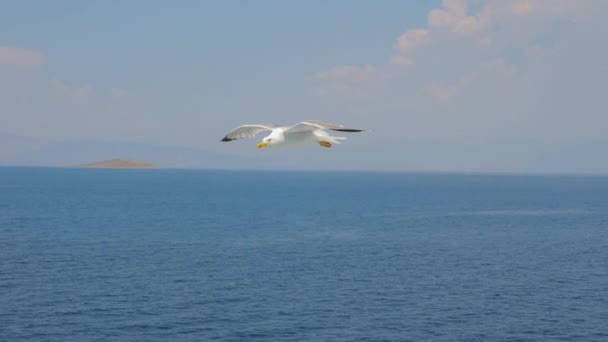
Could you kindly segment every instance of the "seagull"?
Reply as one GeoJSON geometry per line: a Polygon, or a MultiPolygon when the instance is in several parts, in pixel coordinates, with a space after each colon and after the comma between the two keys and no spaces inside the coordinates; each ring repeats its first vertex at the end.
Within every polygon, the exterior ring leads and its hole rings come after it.
{"type": "Polygon", "coordinates": [[[261,142],[257,144],[257,148],[268,147],[293,147],[310,143],[315,143],[320,145],[321,147],[330,148],[335,144],[340,144],[340,141],[347,139],[343,137],[330,136],[325,130],[329,130],[343,132],[361,132],[364,130],[346,128],[341,125],[334,124],[313,120],[307,120],[291,126],[286,126],[263,124],[247,124],[237,127],[225,136],[221,141],[226,142],[244,138],[254,138],[259,132],[266,131],[272,131],[261,142]]]}

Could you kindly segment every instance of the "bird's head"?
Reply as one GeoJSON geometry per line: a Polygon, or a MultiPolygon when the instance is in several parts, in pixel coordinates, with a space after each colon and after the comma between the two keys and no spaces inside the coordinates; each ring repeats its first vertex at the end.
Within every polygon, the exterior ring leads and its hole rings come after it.
{"type": "Polygon", "coordinates": [[[267,147],[272,147],[277,144],[283,141],[283,136],[274,132],[262,139],[263,140],[259,143],[257,145],[258,148],[267,147]]]}

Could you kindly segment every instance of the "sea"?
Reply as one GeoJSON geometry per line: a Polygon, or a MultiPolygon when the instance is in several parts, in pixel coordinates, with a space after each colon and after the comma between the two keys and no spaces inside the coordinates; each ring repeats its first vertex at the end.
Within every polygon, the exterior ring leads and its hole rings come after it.
{"type": "Polygon", "coordinates": [[[0,341],[415,341],[608,341],[608,176],[330,172],[159,170],[122,170],[1,167],[0,172],[0,341]]]}

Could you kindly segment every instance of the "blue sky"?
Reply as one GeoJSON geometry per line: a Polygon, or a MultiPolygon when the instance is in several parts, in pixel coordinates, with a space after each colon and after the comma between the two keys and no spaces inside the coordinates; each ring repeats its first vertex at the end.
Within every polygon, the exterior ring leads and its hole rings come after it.
{"type": "Polygon", "coordinates": [[[3,1],[0,13],[0,100],[2,104],[0,133],[52,141],[114,141],[201,148],[216,153],[250,158],[252,154],[276,167],[345,169],[608,173],[608,159],[600,155],[608,146],[608,121],[603,93],[608,76],[606,65],[608,50],[601,32],[608,32],[604,19],[608,9],[604,1],[481,1],[448,0],[443,1],[333,1],[329,2],[243,1],[57,1],[51,2],[3,1]],[[226,131],[245,122],[293,123],[306,119],[320,119],[372,130],[326,152],[308,148],[290,153],[255,150],[256,140],[226,144],[217,143],[226,131]]]}

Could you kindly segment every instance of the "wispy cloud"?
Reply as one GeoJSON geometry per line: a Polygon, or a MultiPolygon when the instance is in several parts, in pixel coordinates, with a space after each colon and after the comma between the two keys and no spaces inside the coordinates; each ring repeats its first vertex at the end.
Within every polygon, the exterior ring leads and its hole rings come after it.
{"type": "Polygon", "coordinates": [[[109,91],[110,97],[113,99],[121,99],[128,95],[128,93],[125,89],[117,87],[111,87],[109,91]]]}
{"type": "Polygon", "coordinates": [[[353,65],[345,65],[331,68],[325,71],[318,72],[313,75],[312,80],[316,83],[315,92],[318,95],[329,95],[346,96],[350,98],[367,98],[385,85],[389,76],[385,71],[372,65],[365,65],[361,66],[353,65]]]}
{"type": "Polygon", "coordinates": [[[461,94],[472,84],[481,80],[485,82],[489,80],[493,80],[498,83],[506,82],[504,80],[512,80],[516,77],[520,77],[519,81],[524,82],[523,76],[519,74],[517,69],[512,65],[507,64],[503,59],[497,59],[495,60],[481,64],[478,68],[464,75],[459,79],[453,82],[441,81],[433,81],[429,82],[422,87],[421,91],[430,95],[438,101],[444,103],[449,102],[461,94]]]}
{"type": "Polygon", "coordinates": [[[0,46],[0,66],[12,68],[38,68],[45,64],[47,60],[46,56],[41,52],[29,49],[16,47],[4,46],[0,46]]]}
{"type": "Polygon", "coordinates": [[[456,143],[485,144],[490,141],[521,143],[525,141],[542,141],[549,144],[557,141],[585,139],[605,140],[605,135],[599,127],[606,127],[608,118],[603,114],[603,101],[600,90],[608,79],[608,70],[602,62],[608,54],[608,46],[603,42],[604,14],[608,13],[608,4],[604,2],[545,0],[486,1],[444,0],[441,6],[429,11],[424,26],[410,28],[397,36],[393,46],[393,52],[384,63],[338,69],[333,68],[317,73],[314,86],[323,89],[341,89],[340,97],[334,92],[321,93],[325,96],[333,96],[347,107],[352,103],[345,94],[366,94],[379,122],[391,122],[384,130],[397,141],[440,141],[456,143]],[[380,79],[385,87],[376,87],[380,79]],[[369,92],[370,87],[379,91],[369,92]]]}
{"type": "Polygon", "coordinates": [[[89,84],[84,85],[80,86],[71,86],[67,85],[61,81],[55,79],[50,82],[50,93],[53,98],[66,104],[79,106],[86,105],[90,100],[93,94],[93,87],[89,84]]]}
{"type": "MultiPolygon", "coordinates": [[[[356,93],[364,92],[366,87],[377,84],[381,81],[410,78],[413,67],[417,73],[416,80],[423,83],[422,88],[435,89],[443,100],[456,96],[458,92],[446,91],[440,84],[453,83],[480,68],[485,68],[494,61],[500,60],[503,66],[522,63],[518,56],[526,57],[531,61],[543,57],[551,46],[547,46],[547,36],[556,31],[556,25],[562,22],[573,23],[590,8],[588,3],[563,0],[547,0],[479,1],[472,10],[466,0],[443,0],[441,7],[428,11],[426,26],[410,28],[399,35],[394,44],[394,54],[387,58],[387,63],[376,65],[348,65],[334,67],[315,73],[312,78],[316,83],[314,87],[339,89],[356,93]],[[434,70],[450,69],[444,76],[434,70]],[[459,72],[462,76],[454,77],[459,72]]],[[[316,92],[325,95],[329,92],[316,92]]]]}
{"type": "Polygon", "coordinates": [[[378,69],[371,65],[358,66],[354,65],[347,65],[330,68],[331,69],[314,74],[312,79],[319,81],[335,81],[358,82],[365,82],[373,80],[381,76],[378,69]]]}
{"type": "Polygon", "coordinates": [[[448,30],[457,33],[469,33],[479,31],[485,28],[488,23],[487,10],[483,10],[478,13],[470,15],[468,13],[468,8],[466,0],[444,0],[441,8],[430,11],[428,18],[428,26],[430,29],[441,30],[448,30]]]}
{"type": "Polygon", "coordinates": [[[423,28],[418,28],[409,30],[400,36],[397,41],[395,47],[399,50],[404,52],[415,49],[417,47],[425,45],[431,42],[430,34],[428,30],[423,28]]]}

